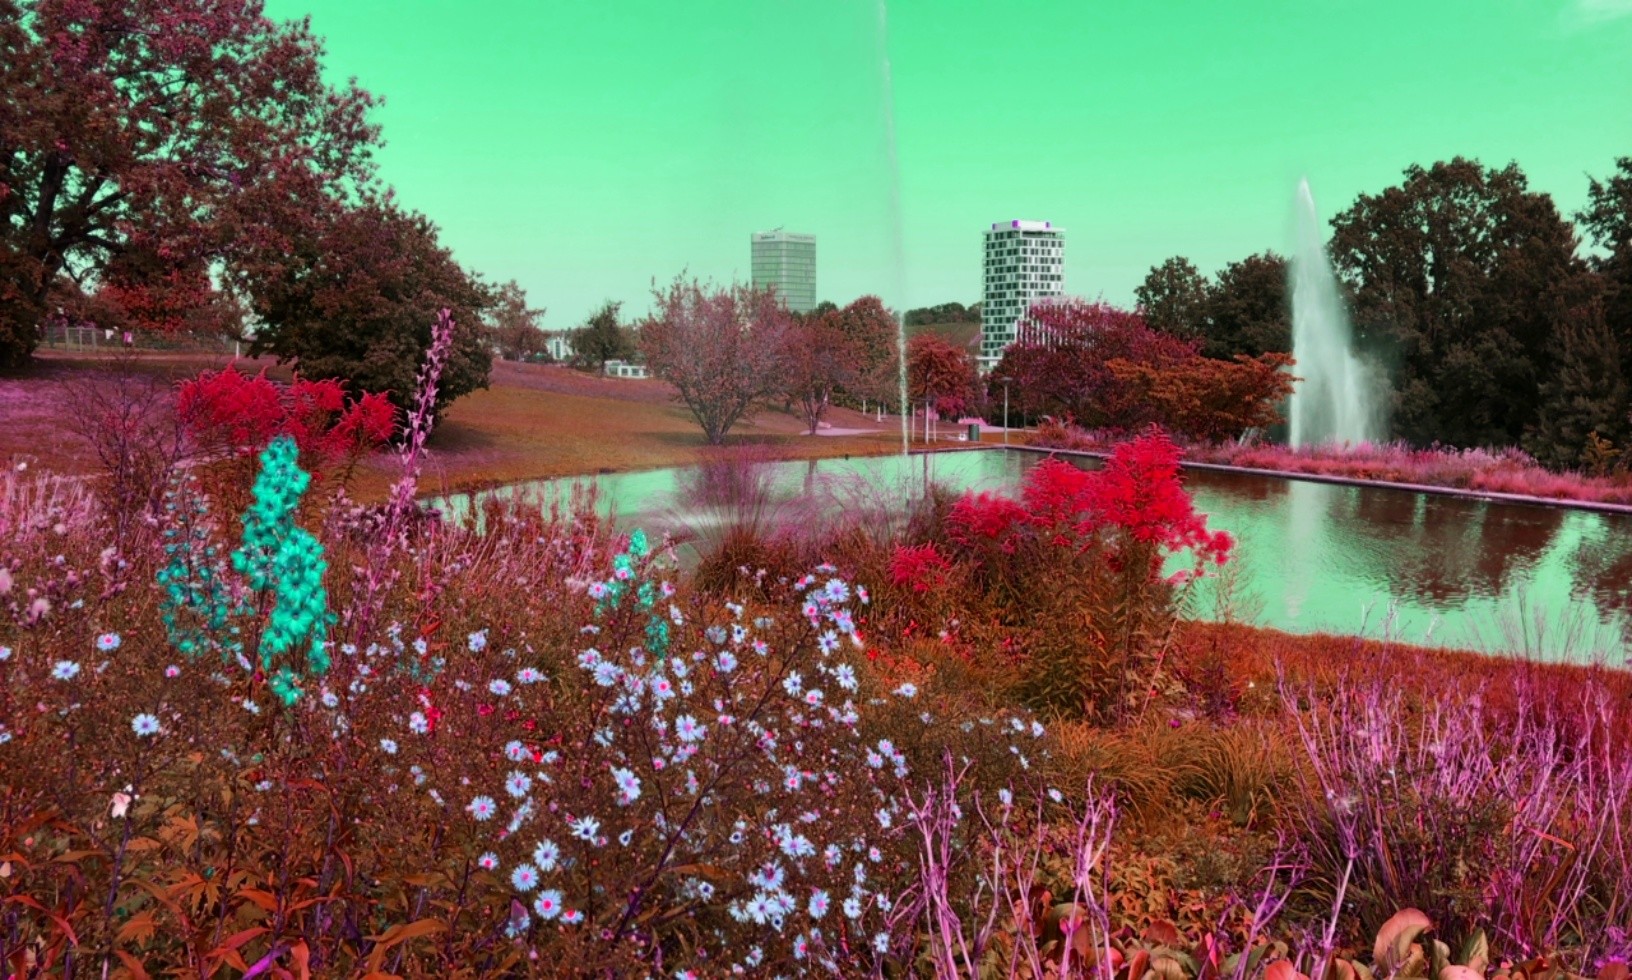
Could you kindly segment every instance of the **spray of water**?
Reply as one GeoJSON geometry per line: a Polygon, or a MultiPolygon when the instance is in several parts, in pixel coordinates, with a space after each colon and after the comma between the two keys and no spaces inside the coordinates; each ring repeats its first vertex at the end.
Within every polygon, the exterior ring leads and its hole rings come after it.
{"type": "Polygon", "coordinates": [[[1376,414],[1368,389],[1366,370],[1353,351],[1351,327],[1321,235],[1317,209],[1306,178],[1300,182],[1297,197],[1297,247],[1292,264],[1293,294],[1293,351],[1296,374],[1302,378],[1290,402],[1290,440],[1293,447],[1331,442],[1359,443],[1376,439],[1376,414]]]}
{"type": "Polygon", "coordinates": [[[886,0],[877,0],[877,43],[881,74],[881,90],[887,170],[888,211],[893,279],[894,305],[897,309],[898,375],[898,404],[901,422],[902,451],[905,456],[909,451],[910,440],[906,357],[904,244],[896,129],[894,115],[893,84],[888,49],[888,12],[886,0]]]}

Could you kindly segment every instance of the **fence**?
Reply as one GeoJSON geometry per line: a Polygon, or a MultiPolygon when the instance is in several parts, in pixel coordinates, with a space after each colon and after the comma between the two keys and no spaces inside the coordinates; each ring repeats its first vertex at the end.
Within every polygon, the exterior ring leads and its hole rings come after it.
{"type": "Polygon", "coordinates": [[[43,327],[42,347],[71,351],[113,351],[125,347],[143,351],[178,351],[219,353],[236,355],[241,353],[241,343],[222,336],[179,335],[171,336],[141,332],[126,334],[90,325],[49,324],[43,327]]]}

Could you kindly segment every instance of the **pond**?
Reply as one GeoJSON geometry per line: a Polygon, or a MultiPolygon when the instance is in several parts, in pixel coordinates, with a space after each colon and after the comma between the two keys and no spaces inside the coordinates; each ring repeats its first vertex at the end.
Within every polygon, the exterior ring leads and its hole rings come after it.
{"type": "MultiPolygon", "coordinates": [[[[1632,516],[1249,475],[1186,470],[1184,483],[1211,526],[1231,532],[1239,543],[1226,575],[1199,583],[1188,600],[1188,615],[1215,620],[1223,615],[1290,632],[1326,632],[1555,659],[1603,656],[1618,664],[1624,660],[1623,627],[1632,611],[1632,516]]],[[[1012,491],[1041,455],[991,450],[929,455],[773,463],[762,471],[774,490],[765,519],[803,521],[851,508],[903,509],[928,479],[955,489],[1012,491]]],[[[695,495],[703,470],[677,468],[523,484],[492,492],[551,498],[594,479],[602,512],[613,512],[621,526],[698,533],[726,519],[715,509],[681,504],[695,495]]],[[[459,511],[464,500],[444,504],[459,511]]]]}

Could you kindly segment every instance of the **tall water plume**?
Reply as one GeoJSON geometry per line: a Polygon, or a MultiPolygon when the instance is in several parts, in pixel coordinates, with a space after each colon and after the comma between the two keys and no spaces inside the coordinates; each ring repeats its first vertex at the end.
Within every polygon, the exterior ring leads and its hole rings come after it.
{"type": "Polygon", "coordinates": [[[1290,440],[1293,447],[1331,442],[1359,443],[1377,438],[1377,414],[1369,389],[1367,371],[1354,352],[1351,326],[1321,235],[1318,214],[1307,178],[1300,181],[1297,197],[1297,246],[1292,263],[1294,373],[1302,378],[1290,400],[1290,440]]]}
{"type": "Polygon", "coordinates": [[[887,0],[877,0],[877,47],[881,72],[881,92],[887,172],[888,212],[893,279],[893,296],[889,298],[897,310],[898,374],[898,406],[901,418],[902,453],[909,453],[910,442],[907,365],[906,360],[904,241],[900,186],[900,176],[894,113],[892,72],[888,52],[888,19],[887,0]]]}

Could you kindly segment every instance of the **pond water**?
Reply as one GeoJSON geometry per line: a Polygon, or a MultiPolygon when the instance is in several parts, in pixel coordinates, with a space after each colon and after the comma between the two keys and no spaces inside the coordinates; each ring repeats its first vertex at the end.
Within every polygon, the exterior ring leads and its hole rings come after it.
{"type": "MultiPolygon", "coordinates": [[[[1198,584],[1189,599],[1189,615],[1213,620],[1224,615],[1291,632],[1327,632],[1556,659],[1601,656],[1624,663],[1624,626],[1632,612],[1632,516],[1238,474],[1186,470],[1184,482],[1211,526],[1232,532],[1239,544],[1226,575],[1198,584]]],[[[915,456],[775,463],[762,470],[774,491],[766,519],[803,522],[851,509],[904,512],[904,502],[921,493],[925,478],[955,489],[1012,491],[1041,455],[990,450],[915,456]]],[[[492,492],[550,499],[593,480],[599,492],[598,506],[624,527],[700,533],[725,519],[717,508],[697,505],[702,469],[680,468],[521,484],[492,492]]],[[[468,502],[454,499],[442,505],[459,512],[468,502]]]]}

